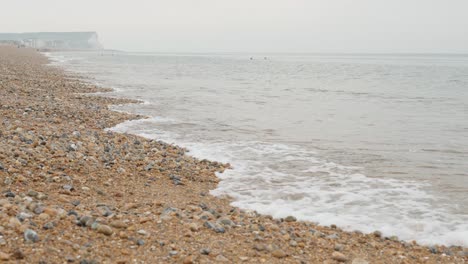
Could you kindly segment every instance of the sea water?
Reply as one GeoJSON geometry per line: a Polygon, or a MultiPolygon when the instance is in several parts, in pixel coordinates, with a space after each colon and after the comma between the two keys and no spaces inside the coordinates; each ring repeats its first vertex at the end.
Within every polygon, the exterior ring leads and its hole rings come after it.
{"type": "Polygon", "coordinates": [[[115,110],[147,115],[149,119],[124,122],[114,127],[113,131],[131,133],[180,145],[189,149],[192,156],[230,163],[233,168],[218,176],[223,180],[211,194],[219,196],[227,195],[233,198],[233,205],[279,218],[292,215],[300,219],[327,225],[335,224],[344,229],[371,232],[378,230],[389,237],[395,235],[404,240],[416,240],[422,244],[468,245],[468,55],[422,55],[316,54],[169,54],[104,51],[100,52],[70,52],[48,53],[53,62],[74,73],[82,74],[87,81],[116,90],[108,95],[143,100],[143,104],[115,106],[115,110]]]}

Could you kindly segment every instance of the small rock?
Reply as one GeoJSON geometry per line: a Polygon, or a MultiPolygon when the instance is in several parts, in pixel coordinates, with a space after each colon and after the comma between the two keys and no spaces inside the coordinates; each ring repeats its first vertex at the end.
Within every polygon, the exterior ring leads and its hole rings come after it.
{"type": "Polygon", "coordinates": [[[171,256],[174,256],[178,254],[178,251],[173,250],[169,252],[170,257],[171,256]]]}
{"type": "Polygon", "coordinates": [[[27,194],[29,196],[34,198],[37,197],[38,193],[38,192],[33,190],[29,190],[27,194]]]}
{"type": "Polygon", "coordinates": [[[195,232],[199,230],[199,226],[195,223],[191,223],[189,226],[190,230],[193,232],[195,232]]]}
{"type": "Polygon", "coordinates": [[[266,249],[265,245],[261,244],[256,244],[253,246],[253,250],[254,249],[258,251],[262,251],[266,250],[266,249]]]}
{"type": "Polygon", "coordinates": [[[25,222],[23,221],[32,217],[32,215],[24,212],[22,212],[17,215],[18,220],[20,220],[21,222],[25,222]]]}
{"type": "Polygon", "coordinates": [[[284,220],[287,222],[294,222],[298,220],[293,216],[287,216],[284,220]]]}
{"type": "Polygon", "coordinates": [[[5,193],[5,197],[9,197],[13,198],[16,196],[13,192],[9,191],[8,191],[5,193]]]}
{"type": "Polygon", "coordinates": [[[373,234],[375,237],[382,237],[382,233],[379,231],[374,231],[373,234]]]}
{"type": "Polygon", "coordinates": [[[271,255],[272,253],[272,257],[273,256],[277,258],[283,258],[287,256],[287,255],[284,251],[280,249],[275,249],[277,250],[272,251],[271,255]]]}
{"type": "Polygon", "coordinates": [[[37,233],[34,231],[30,229],[27,229],[24,233],[24,237],[27,242],[31,241],[31,242],[35,243],[35,242],[39,241],[39,237],[37,233]]]}
{"type": "Polygon", "coordinates": [[[46,223],[43,227],[43,229],[48,230],[52,229],[56,226],[55,225],[53,222],[50,222],[46,223]]]}
{"type": "Polygon", "coordinates": [[[234,225],[233,221],[229,220],[231,219],[226,218],[222,218],[217,221],[220,224],[227,226],[232,226],[234,225]]]}
{"type": "Polygon", "coordinates": [[[340,262],[346,262],[347,260],[346,256],[343,254],[339,252],[335,251],[332,255],[332,259],[340,262]]]}
{"type": "Polygon", "coordinates": [[[342,251],[344,249],[344,245],[340,244],[336,243],[338,244],[335,244],[334,249],[336,251],[342,251]]]}
{"type": "Polygon", "coordinates": [[[216,261],[219,262],[230,262],[229,259],[228,259],[222,255],[220,254],[216,257],[216,261]]]}
{"type": "Polygon", "coordinates": [[[11,256],[11,258],[16,259],[23,259],[25,258],[25,254],[19,249],[18,249],[16,250],[15,250],[11,256]]]}
{"type": "Polygon", "coordinates": [[[369,264],[369,262],[364,259],[360,258],[355,258],[354,260],[353,258],[352,264],[369,264]]]}
{"type": "Polygon", "coordinates": [[[117,220],[112,222],[111,221],[110,226],[111,226],[115,228],[124,229],[126,229],[128,225],[123,221],[117,220]]]}
{"type": "Polygon", "coordinates": [[[142,229],[140,230],[138,230],[137,233],[141,235],[147,235],[148,234],[147,231],[146,231],[142,229]]]}
{"type": "Polygon", "coordinates": [[[183,264],[190,264],[194,263],[194,259],[193,256],[188,256],[183,260],[183,264]]]}
{"type": "Polygon", "coordinates": [[[0,260],[5,261],[9,260],[10,259],[10,255],[6,253],[0,251],[0,260]]]}
{"type": "Polygon", "coordinates": [[[433,246],[430,246],[429,249],[432,254],[438,254],[439,252],[437,248],[433,246]]]}
{"type": "Polygon", "coordinates": [[[76,144],[70,144],[68,148],[69,151],[76,151],[78,148],[76,144]]]}
{"type": "Polygon", "coordinates": [[[64,184],[63,189],[69,191],[73,191],[74,189],[75,188],[71,185],[65,185],[64,184]]]}
{"type": "Polygon", "coordinates": [[[112,228],[106,225],[100,224],[99,224],[96,229],[97,232],[109,236],[113,234],[113,232],[112,228]]]}
{"type": "Polygon", "coordinates": [[[137,245],[140,246],[144,245],[145,243],[146,242],[142,239],[138,239],[136,242],[137,245]]]}
{"type": "Polygon", "coordinates": [[[206,221],[204,224],[204,226],[215,231],[217,233],[225,233],[225,231],[224,227],[223,227],[219,225],[211,223],[213,222],[206,221]]]}
{"type": "Polygon", "coordinates": [[[46,200],[48,197],[48,195],[41,192],[40,191],[36,197],[38,200],[46,200]]]}
{"type": "Polygon", "coordinates": [[[204,248],[200,250],[200,253],[204,255],[209,255],[211,252],[212,251],[208,248],[204,248]]]}

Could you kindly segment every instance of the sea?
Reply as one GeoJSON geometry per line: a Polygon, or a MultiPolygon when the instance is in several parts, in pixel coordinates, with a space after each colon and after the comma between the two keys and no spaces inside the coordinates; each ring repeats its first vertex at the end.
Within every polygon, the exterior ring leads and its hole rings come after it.
{"type": "Polygon", "coordinates": [[[109,130],[130,133],[179,145],[190,150],[189,155],[232,164],[232,168],[218,175],[221,181],[211,194],[222,197],[231,196],[234,206],[279,218],[290,216],[324,225],[334,224],[343,229],[368,233],[378,230],[386,236],[398,236],[400,240],[415,241],[425,245],[453,245],[468,246],[468,55],[446,54],[345,54],[171,53],[137,53],[113,51],[46,53],[53,65],[63,67],[66,71],[83,76],[84,81],[115,90],[105,95],[142,100],[142,104],[114,105],[113,110],[145,115],[150,118],[121,123],[109,130]]]}

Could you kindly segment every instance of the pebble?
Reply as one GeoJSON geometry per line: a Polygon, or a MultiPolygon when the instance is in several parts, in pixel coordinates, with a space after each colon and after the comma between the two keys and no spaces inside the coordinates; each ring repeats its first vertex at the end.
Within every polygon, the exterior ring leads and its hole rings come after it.
{"type": "Polygon", "coordinates": [[[211,252],[212,251],[208,248],[204,248],[200,250],[200,253],[204,255],[209,255],[211,252]]]}
{"type": "Polygon", "coordinates": [[[136,242],[137,245],[140,246],[144,245],[145,243],[146,242],[142,239],[138,239],[136,242]]]}
{"type": "Polygon", "coordinates": [[[67,255],[65,258],[66,261],[70,263],[74,262],[75,260],[76,259],[72,256],[67,255]]]}
{"type": "Polygon", "coordinates": [[[183,260],[183,264],[190,264],[194,263],[194,257],[192,256],[188,256],[183,260]]]}
{"type": "Polygon", "coordinates": [[[333,259],[340,262],[346,262],[347,260],[346,256],[343,254],[339,252],[336,251],[332,253],[332,259],[333,259]]]}
{"type": "Polygon", "coordinates": [[[275,249],[277,250],[272,251],[271,255],[272,253],[272,257],[273,256],[277,258],[283,258],[287,256],[287,255],[284,251],[280,249],[275,249]]]}
{"type": "Polygon", "coordinates": [[[334,249],[336,251],[342,251],[344,249],[344,245],[340,244],[336,243],[338,244],[335,244],[334,249]]]}
{"type": "Polygon", "coordinates": [[[25,258],[25,254],[19,249],[16,249],[11,256],[12,258],[17,259],[23,259],[25,258]]]}
{"type": "Polygon", "coordinates": [[[9,260],[10,259],[10,255],[6,253],[0,251],[0,260],[5,261],[9,260]]]}
{"type": "Polygon", "coordinates": [[[204,226],[215,231],[217,233],[225,233],[225,231],[224,227],[221,226],[208,221],[207,220],[204,224],[204,226]]]}
{"type": "Polygon", "coordinates": [[[107,226],[108,225],[99,224],[96,229],[97,232],[100,233],[105,234],[103,235],[109,236],[113,234],[113,231],[111,227],[107,226]]]}
{"type": "Polygon", "coordinates": [[[355,258],[354,260],[353,258],[352,264],[368,264],[370,263],[366,260],[361,258],[355,258]]]}
{"type": "Polygon", "coordinates": [[[229,259],[228,259],[224,256],[220,254],[216,257],[216,261],[219,262],[230,262],[229,259]]]}
{"type": "Polygon", "coordinates": [[[199,227],[196,223],[192,223],[189,225],[189,229],[193,232],[199,231],[199,227]]]}
{"type": "Polygon", "coordinates": [[[39,237],[37,233],[34,231],[30,229],[26,229],[24,233],[24,238],[27,242],[31,242],[35,243],[35,242],[39,241],[39,237]]]}
{"type": "Polygon", "coordinates": [[[234,225],[233,221],[227,218],[220,218],[217,222],[220,224],[227,226],[232,226],[234,225]]]}
{"type": "Polygon", "coordinates": [[[169,255],[172,256],[174,256],[178,254],[178,251],[172,250],[173,251],[169,251],[169,255]]]}
{"type": "Polygon", "coordinates": [[[9,191],[8,191],[5,193],[5,197],[9,197],[13,198],[16,196],[13,192],[9,191]]]}
{"type": "Polygon", "coordinates": [[[64,184],[63,189],[69,191],[73,191],[74,189],[75,188],[71,185],[65,185],[64,184]]]}
{"type": "Polygon", "coordinates": [[[293,222],[297,221],[296,217],[292,216],[287,216],[284,220],[287,222],[293,222]]]}
{"type": "Polygon", "coordinates": [[[48,230],[52,229],[56,226],[55,225],[53,222],[50,222],[46,223],[43,227],[43,229],[48,230]]]}
{"type": "Polygon", "coordinates": [[[141,235],[145,235],[146,236],[148,234],[147,231],[143,230],[143,229],[139,230],[136,232],[141,235]]]}
{"type": "Polygon", "coordinates": [[[382,233],[379,231],[374,231],[373,234],[375,237],[380,237],[378,238],[382,237],[382,233]]]}
{"type": "Polygon", "coordinates": [[[121,229],[125,229],[129,226],[123,221],[119,220],[115,220],[110,223],[110,226],[116,228],[121,229]]]}

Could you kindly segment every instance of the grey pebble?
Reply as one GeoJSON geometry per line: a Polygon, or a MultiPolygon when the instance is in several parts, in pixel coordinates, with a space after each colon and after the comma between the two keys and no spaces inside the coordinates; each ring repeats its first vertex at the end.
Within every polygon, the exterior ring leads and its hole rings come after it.
{"type": "Polygon", "coordinates": [[[26,241],[31,241],[35,243],[35,242],[39,241],[39,238],[38,234],[34,231],[30,229],[27,229],[24,233],[24,237],[26,241]]]}

